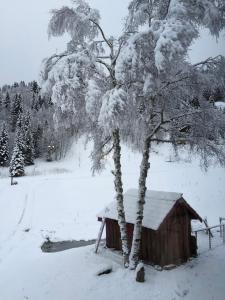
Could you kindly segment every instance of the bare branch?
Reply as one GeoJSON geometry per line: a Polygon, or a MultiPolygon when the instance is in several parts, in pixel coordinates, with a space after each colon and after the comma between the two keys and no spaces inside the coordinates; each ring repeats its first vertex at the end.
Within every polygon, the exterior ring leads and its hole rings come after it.
{"type": "Polygon", "coordinates": [[[114,148],[114,145],[111,146],[113,147],[111,147],[105,152],[101,155],[100,159],[103,159],[111,153],[114,148]]]}
{"type": "Polygon", "coordinates": [[[203,111],[201,110],[194,110],[194,111],[183,113],[170,118],[170,119],[165,120],[164,123],[165,124],[178,119],[186,117],[191,115],[203,113],[203,111]]]}
{"type": "Polygon", "coordinates": [[[99,24],[95,21],[93,19],[89,19],[92,23],[96,25],[96,26],[99,30],[105,42],[106,42],[110,49],[112,49],[113,45],[111,43],[106,37],[103,30],[99,24]]]}
{"type": "Polygon", "coordinates": [[[162,90],[173,84],[175,84],[179,82],[183,81],[190,78],[190,76],[186,75],[188,76],[183,77],[173,81],[167,82],[164,86],[159,89],[162,90]]]}
{"type": "Polygon", "coordinates": [[[221,57],[221,55],[218,55],[218,56],[211,58],[213,57],[210,57],[203,61],[197,63],[192,66],[194,67],[198,67],[196,66],[203,65],[209,63],[214,63],[217,58],[221,57]]]}
{"type": "Polygon", "coordinates": [[[158,123],[152,131],[150,135],[149,135],[147,139],[150,139],[152,142],[152,137],[161,129],[162,125],[167,124],[175,120],[191,115],[195,114],[199,114],[203,112],[202,110],[196,110],[191,112],[180,114],[181,115],[177,115],[168,119],[164,120],[163,120],[162,116],[160,122],[158,123]]]}
{"type": "Polygon", "coordinates": [[[112,137],[110,136],[108,136],[102,144],[100,148],[98,149],[101,150],[102,149],[111,141],[112,137]]]}
{"type": "Polygon", "coordinates": [[[56,65],[61,58],[65,57],[70,55],[72,53],[64,53],[60,54],[55,54],[50,57],[47,59],[47,63],[48,63],[55,58],[57,58],[57,60],[52,64],[55,65],[56,65]]]}
{"type": "Polygon", "coordinates": [[[98,56],[97,59],[110,59],[110,56],[98,56]]]}
{"type": "Polygon", "coordinates": [[[112,64],[115,65],[119,56],[123,45],[123,41],[121,41],[118,48],[117,53],[113,59],[112,64]]]}
{"type": "Polygon", "coordinates": [[[105,66],[111,75],[111,70],[112,72],[110,65],[100,59],[97,59],[96,62],[101,64],[105,66]]]}
{"type": "Polygon", "coordinates": [[[153,142],[162,143],[171,143],[171,144],[175,142],[174,140],[170,140],[166,139],[168,140],[164,139],[155,138],[150,140],[153,142]]]}
{"type": "Polygon", "coordinates": [[[168,14],[171,2],[171,0],[169,0],[167,4],[166,3],[166,8],[165,13],[163,17],[165,20],[168,14]]]}

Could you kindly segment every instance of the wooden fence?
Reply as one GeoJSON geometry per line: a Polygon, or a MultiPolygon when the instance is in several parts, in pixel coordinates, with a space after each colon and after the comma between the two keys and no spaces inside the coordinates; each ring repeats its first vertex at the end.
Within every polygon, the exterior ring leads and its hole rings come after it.
{"type": "Polygon", "coordinates": [[[219,228],[220,236],[222,239],[222,241],[225,245],[225,224],[222,222],[225,221],[225,218],[220,218],[220,224],[218,225],[213,226],[209,227],[209,226],[204,228],[192,231],[195,235],[196,239],[196,243],[198,238],[198,233],[201,232],[205,231],[208,235],[209,241],[209,249],[213,248],[212,247],[212,241],[213,235],[211,234],[211,230],[217,228],[219,228]]]}

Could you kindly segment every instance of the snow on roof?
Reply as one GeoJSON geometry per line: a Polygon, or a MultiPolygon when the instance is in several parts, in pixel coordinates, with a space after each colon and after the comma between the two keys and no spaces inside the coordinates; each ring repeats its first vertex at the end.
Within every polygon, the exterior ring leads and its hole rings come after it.
{"type": "MultiPolygon", "coordinates": [[[[182,193],[167,192],[150,190],[146,191],[144,213],[143,223],[143,227],[149,228],[155,230],[157,230],[161,224],[176,202],[178,200],[182,198],[182,193]]],[[[138,190],[132,189],[127,191],[124,195],[124,203],[126,218],[127,223],[135,224],[136,211],[138,195],[138,190]]],[[[107,206],[104,210],[100,212],[97,216],[101,218],[106,218],[110,219],[117,220],[117,211],[116,202],[114,201],[107,206]]]]}
{"type": "Polygon", "coordinates": [[[215,106],[220,109],[225,109],[225,100],[224,102],[220,101],[221,102],[217,101],[219,102],[215,102],[215,106]]]}

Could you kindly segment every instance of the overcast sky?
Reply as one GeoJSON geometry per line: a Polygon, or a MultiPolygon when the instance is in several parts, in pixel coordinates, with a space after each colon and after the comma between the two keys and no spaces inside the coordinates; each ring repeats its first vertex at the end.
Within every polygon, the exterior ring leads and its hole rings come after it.
{"type": "MultiPolygon", "coordinates": [[[[47,31],[47,26],[50,16],[49,11],[53,8],[58,8],[72,3],[68,0],[0,0],[0,9],[1,13],[0,22],[0,85],[13,83],[15,81],[29,81],[38,79],[38,76],[42,59],[57,51],[62,51],[65,47],[67,38],[60,38],[48,40],[47,31]]],[[[102,17],[102,24],[108,35],[118,35],[122,28],[122,21],[126,14],[126,10],[129,0],[89,0],[89,3],[100,10],[102,17]]],[[[218,54],[225,54],[225,39],[224,34],[217,43],[215,39],[210,38],[206,31],[204,32],[201,39],[192,47],[192,51],[190,55],[193,61],[198,61],[209,56],[214,56],[218,54]]]]}

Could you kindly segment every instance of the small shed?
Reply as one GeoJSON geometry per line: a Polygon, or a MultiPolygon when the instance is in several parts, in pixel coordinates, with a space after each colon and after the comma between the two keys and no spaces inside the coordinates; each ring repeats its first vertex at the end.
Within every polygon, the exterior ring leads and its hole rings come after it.
{"type": "MultiPolygon", "coordinates": [[[[197,245],[195,237],[191,233],[191,220],[195,219],[202,222],[201,218],[193,208],[186,202],[181,193],[154,191],[146,191],[141,244],[140,258],[147,263],[163,266],[171,264],[179,264],[185,262],[191,257],[197,255],[197,245]]],[[[103,211],[98,214],[98,220],[101,221],[104,217],[106,225],[106,247],[121,250],[120,232],[118,223],[117,214],[116,202],[114,201],[107,206],[103,211]]],[[[124,204],[126,216],[128,237],[130,247],[131,245],[136,214],[136,208],[138,196],[138,189],[130,189],[124,195],[124,204]]]]}

